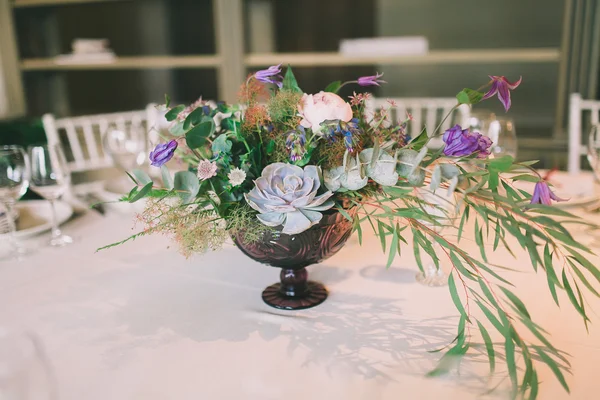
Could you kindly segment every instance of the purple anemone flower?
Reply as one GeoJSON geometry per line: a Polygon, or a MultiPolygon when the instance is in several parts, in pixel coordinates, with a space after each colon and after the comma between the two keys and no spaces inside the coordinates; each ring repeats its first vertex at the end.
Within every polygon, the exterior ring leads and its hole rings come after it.
{"type": "Polygon", "coordinates": [[[276,84],[280,88],[283,86],[281,72],[281,64],[277,65],[271,66],[267,69],[257,71],[254,76],[259,81],[265,83],[269,83],[276,84]]]}
{"type": "Polygon", "coordinates": [[[444,132],[443,136],[443,140],[446,144],[444,149],[444,153],[446,156],[459,157],[467,156],[477,152],[478,154],[478,158],[484,158],[490,154],[490,149],[492,142],[490,138],[482,135],[478,132],[473,132],[468,129],[464,129],[458,124],[444,132]]]}
{"type": "Polygon", "coordinates": [[[379,74],[380,73],[376,73],[376,75],[372,76],[365,76],[358,78],[357,83],[361,86],[381,86],[378,84],[382,83],[386,83],[388,82],[378,79],[383,76],[383,73],[379,74]]]}
{"type": "Polygon", "coordinates": [[[489,98],[497,94],[500,101],[503,105],[506,111],[510,110],[511,104],[510,90],[516,89],[520,84],[522,80],[521,76],[519,80],[513,83],[509,82],[504,76],[489,76],[492,81],[491,87],[487,93],[483,96],[484,100],[489,98]]]}
{"type": "Polygon", "coordinates": [[[156,146],[154,150],[150,152],[149,158],[152,166],[160,167],[169,161],[173,156],[178,144],[176,140],[172,140],[167,143],[161,143],[156,146]]]}
{"type": "Polygon", "coordinates": [[[551,205],[552,200],[559,202],[568,200],[560,198],[550,190],[549,186],[547,182],[542,180],[537,182],[535,186],[533,196],[532,194],[531,204],[538,204],[551,205]]]}

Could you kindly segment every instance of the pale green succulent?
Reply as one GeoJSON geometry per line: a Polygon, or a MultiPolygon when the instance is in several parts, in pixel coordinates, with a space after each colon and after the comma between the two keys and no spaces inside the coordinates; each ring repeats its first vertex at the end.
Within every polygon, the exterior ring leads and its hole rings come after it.
{"type": "Polygon", "coordinates": [[[301,233],[319,222],[322,217],[321,211],[327,210],[334,206],[334,202],[328,199],[334,194],[329,191],[317,196],[321,183],[319,167],[309,165],[303,169],[294,165],[283,163],[273,163],[264,168],[260,177],[255,182],[255,187],[245,195],[246,202],[254,209],[261,213],[256,216],[265,225],[274,227],[283,225],[282,233],[291,235],[301,233]]]}
{"type": "Polygon", "coordinates": [[[362,151],[356,158],[349,157],[346,153],[344,165],[324,171],[324,183],[327,188],[332,191],[358,190],[367,185],[369,177],[382,186],[394,186],[398,181],[399,177],[396,171],[397,160],[386,152],[378,149],[368,148],[362,151]]]}

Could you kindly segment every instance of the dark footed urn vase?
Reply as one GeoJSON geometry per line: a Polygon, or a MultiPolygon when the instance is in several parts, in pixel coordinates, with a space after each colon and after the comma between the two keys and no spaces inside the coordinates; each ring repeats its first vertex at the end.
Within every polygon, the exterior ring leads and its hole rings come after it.
{"type": "Polygon", "coordinates": [[[242,252],[254,260],[274,267],[281,268],[280,281],[266,288],[262,294],[263,301],[270,306],[280,309],[289,310],[296,310],[310,308],[320,304],[327,298],[328,294],[327,290],[323,284],[308,280],[308,273],[306,267],[320,262],[337,253],[344,245],[352,233],[352,223],[336,210],[323,212],[323,217],[318,224],[305,231],[295,235],[289,235],[278,232],[266,234],[261,241],[250,243],[244,243],[242,234],[233,238],[235,242],[242,252]]]}

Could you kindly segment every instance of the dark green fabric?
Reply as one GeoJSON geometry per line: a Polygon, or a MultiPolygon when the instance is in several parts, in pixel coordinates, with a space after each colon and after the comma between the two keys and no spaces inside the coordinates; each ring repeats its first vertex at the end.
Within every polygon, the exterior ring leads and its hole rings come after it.
{"type": "Polygon", "coordinates": [[[8,120],[0,121],[0,145],[20,145],[25,147],[34,144],[46,143],[46,138],[41,119],[37,118],[31,118],[27,117],[8,120]]]}
{"type": "MultiPolygon", "coordinates": [[[[17,118],[19,119],[5,120],[0,120],[0,146],[11,145],[20,145],[26,148],[30,145],[46,143],[46,138],[41,119],[37,118],[17,118]]],[[[30,190],[21,199],[40,199],[42,198],[30,190]]]]}

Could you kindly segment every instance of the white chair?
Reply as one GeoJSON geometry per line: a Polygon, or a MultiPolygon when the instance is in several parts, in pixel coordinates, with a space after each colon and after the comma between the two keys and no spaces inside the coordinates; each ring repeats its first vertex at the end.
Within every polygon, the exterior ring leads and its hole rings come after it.
{"type": "Polygon", "coordinates": [[[154,104],[149,104],[145,110],[62,118],[57,119],[51,114],[45,114],[42,119],[45,132],[49,144],[66,144],[67,161],[72,172],[80,172],[100,169],[110,167],[114,165],[113,161],[108,153],[104,151],[103,144],[104,137],[110,125],[114,124],[119,129],[124,130],[127,124],[145,136],[146,150],[150,152],[152,144],[158,142],[158,131],[157,126],[159,114],[154,104]]]}
{"type": "Polygon", "coordinates": [[[578,92],[570,95],[569,108],[568,137],[568,172],[572,175],[576,175],[580,173],[581,167],[581,157],[587,155],[587,146],[583,145],[583,140],[587,141],[587,135],[582,135],[583,129],[587,129],[594,125],[597,125],[600,121],[600,100],[583,100],[578,92]],[[588,117],[590,125],[584,124],[584,121],[588,123],[588,117]]]}
{"type": "MultiPolygon", "coordinates": [[[[392,121],[400,123],[407,119],[407,113],[410,113],[412,120],[408,123],[407,132],[413,138],[417,136],[425,126],[430,137],[438,133],[443,132],[455,124],[459,124],[466,128],[468,125],[468,121],[470,110],[469,106],[463,104],[455,110],[452,113],[448,118],[441,123],[442,119],[457,105],[457,98],[372,98],[367,101],[366,108],[369,117],[376,111],[382,109],[388,110],[388,116],[392,121]],[[440,128],[436,132],[436,127],[441,124],[440,128]]],[[[442,143],[441,136],[430,145],[436,146],[442,143]]]]}

